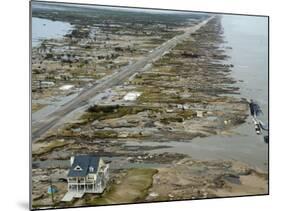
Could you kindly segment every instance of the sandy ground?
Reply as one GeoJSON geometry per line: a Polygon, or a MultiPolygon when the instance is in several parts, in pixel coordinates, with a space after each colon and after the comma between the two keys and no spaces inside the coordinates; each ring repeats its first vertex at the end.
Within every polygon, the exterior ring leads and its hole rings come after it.
{"type": "Polygon", "coordinates": [[[188,199],[205,198],[246,195],[267,194],[268,192],[268,185],[267,174],[258,172],[246,165],[236,161],[197,161],[188,159],[184,159],[179,162],[170,168],[159,168],[158,173],[154,175],[153,185],[149,192],[150,192],[146,200],[150,201],[153,200],[157,201],[160,200],[173,200],[188,199]]]}

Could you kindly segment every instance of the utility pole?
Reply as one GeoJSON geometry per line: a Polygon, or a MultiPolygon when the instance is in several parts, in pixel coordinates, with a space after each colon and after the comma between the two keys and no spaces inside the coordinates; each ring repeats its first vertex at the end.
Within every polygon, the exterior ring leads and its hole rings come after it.
{"type": "Polygon", "coordinates": [[[43,81],[39,80],[39,88],[41,91],[42,87],[42,83],[41,82],[43,81]]]}
{"type": "Polygon", "coordinates": [[[54,204],[54,191],[52,183],[51,175],[48,169],[49,182],[51,190],[52,203],[54,204]]]}

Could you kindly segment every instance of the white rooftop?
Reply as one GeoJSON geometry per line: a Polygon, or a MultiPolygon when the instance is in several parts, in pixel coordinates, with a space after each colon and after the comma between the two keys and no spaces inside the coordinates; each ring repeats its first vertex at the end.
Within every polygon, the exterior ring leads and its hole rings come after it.
{"type": "Polygon", "coordinates": [[[142,94],[138,92],[130,92],[126,94],[123,98],[125,101],[134,101],[142,94]]]}
{"type": "Polygon", "coordinates": [[[68,90],[74,87],[74,85],[64,85],[59,88],[61,90],[68,90]]]}

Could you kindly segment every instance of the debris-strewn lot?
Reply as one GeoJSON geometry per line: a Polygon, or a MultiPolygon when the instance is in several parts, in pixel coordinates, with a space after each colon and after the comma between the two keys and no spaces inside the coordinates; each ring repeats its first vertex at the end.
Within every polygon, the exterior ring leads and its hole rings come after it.
{"type": "MultiPolygon", "coordinates": [[[[35,206],[52,206],[53,204],[57,206],[73,206],[94,205],[111,204],[128,203],[148,201],[161,201],[191,199],[230,196],[268,194],[268,174],[260,172],[238,161],[200,161],[181,155],[177,156],[173,156],[174,160],[165,166],[156,168],[143,168],[141,163],[136,162],[134,168],[123,168],[111,170],[111,179],[104,193],[100,195],[96,194],[87,194],[81,199],[77,199],[70,203],[64,203],[60,201],[66,192],[66,188],[67,184],[64,179],[67,171],[65,169],[59,170],[54,168],[49,170],[39,169],[33,170],[33,201],[35,206]],[[47,189],[49,182],[48,174],[52,174],[53,183],[60,191],[54,194],[54,204],[52,201],[51,195],[41,190],[47,189]]],[[[160,156],[159,160],[165,160],[165,156],[160,156]]]]}
{"type": "MultiPolygon", "coordinates": [[[[153,14],[134,14],[128,11],[113,12],[108,10],[95,9],[83,11],[77,8],[59,10],[46,10],[43,8],[37,7],[32,10],[32,16],[38,18],[45,18],[54,21],[60,21],[70,23],[72,27],[62,39],[44,39],[39,46],[32,47],[32,98],[34,106],[39,102],[46,104],[55,97],[70,95],[82,88],[98,83],[99,79],[111,74],[119,68],[135,61],[153,49],[174,36],[183,33],[183,28],[198,23],[204,16],[193,15],[177,16],[153,14]],[[66,89],[66,85],[73,85],[72,89],[66,89]],[[151,16],[151,22],[147,21],[148,16],[151,16]]],[[[37,111],[34,108],[33,112],[37,111]]]]}
{"type": "Polygon", "coordinates": [[[154,175],[153,185],[146,199],[147,201],[154,200],[156,201],[161,200],[175,200],[186,199],[207,198],[229,196],[264,194],[268,194],[267,174],[260,173],[246,165],[235,161],[201,161],[193,160],[188,158],[180,161],[171,167],[158,169],[158,173],[154,175]]]}

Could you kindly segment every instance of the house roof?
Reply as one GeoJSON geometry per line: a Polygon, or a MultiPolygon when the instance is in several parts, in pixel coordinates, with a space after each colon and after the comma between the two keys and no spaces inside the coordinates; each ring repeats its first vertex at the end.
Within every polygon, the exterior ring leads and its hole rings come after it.
{"type": "Polygon", "coordinates": [[[78,155],[80,156],[75,156],[73,163],[68,173],[68,177],[84,177],[89,174],[90,168],[93,168],[93,172],[90,173],[96,173],[97,171],[100,159],[99,157],[87,155],[78,155]]]}

